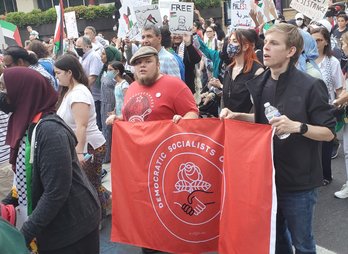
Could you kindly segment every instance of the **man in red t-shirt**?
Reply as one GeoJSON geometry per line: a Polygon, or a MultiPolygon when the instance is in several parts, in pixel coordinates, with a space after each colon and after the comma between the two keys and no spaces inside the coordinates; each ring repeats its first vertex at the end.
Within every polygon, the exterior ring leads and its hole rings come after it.
{"type": "Polygon", "coordinates": [[[193,96],[190,90],[185,83],[176,77],[160,74],[160,67],[157,50],[149,46],[143,46],[135,53],[129,63],[134,66],[135,72],[135,80],[128,89],[124,101],[124,106],[122,111],[123,115],[123,120],[134,122],[150,121],[159,120],[172,119],[176,124],[181,118],[186,119],[193,119],[198,118],[198,110],[193,96]]]}
{"type": "MultiPolygon", "coordinates": [[[[135,81],[129,86],[124,99],[124,106],[122,110],[122,120],[133,122],[139,122],[159,120],[172,119],[174,123],[178,123],[181,118],[186,119],[193,119],[198,118],[198,110],[193,96],[189,88],[181,79],[160,73],[160,65],[158,57],[158,51],[154,48],[150,46],[143,46],[134,54],[129,63],[134,66],[135,73],[135,81]]],[[[142,248],[142,253],[146,254],[153,253],[158,253],[158,251],[146,248],[142,248]]]]}

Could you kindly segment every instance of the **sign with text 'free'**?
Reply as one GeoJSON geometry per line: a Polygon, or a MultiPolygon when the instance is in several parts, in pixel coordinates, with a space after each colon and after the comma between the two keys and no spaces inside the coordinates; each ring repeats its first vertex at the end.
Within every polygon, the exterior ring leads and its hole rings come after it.
{"type": "Polygon", "coordinates": [[[188,3],[181,2],[177,3],[172,3],[170,6],[170,17],[169,28],[171,33],[178,34],[191,34],[192,32],[193,21],[194,11],[194,4],[192,3],[188,3]]]}

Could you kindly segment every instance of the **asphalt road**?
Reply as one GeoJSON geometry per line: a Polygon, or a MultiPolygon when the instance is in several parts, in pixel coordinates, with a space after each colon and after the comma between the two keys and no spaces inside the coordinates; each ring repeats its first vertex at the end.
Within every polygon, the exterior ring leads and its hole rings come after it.
{"type": "Polygon", "coordinates": [[[338,157],[332,161],[332,167],[333,179],[332,183],[326,186],[319,188],[318,202],[315,210],[314,231],[315,237],[318,245],[338,254],[348,254],[348,199],[338,199],[334,197],[334,192],[339,191],[346,180],[345,166],[342,145],[341,146],[338,157]]]}

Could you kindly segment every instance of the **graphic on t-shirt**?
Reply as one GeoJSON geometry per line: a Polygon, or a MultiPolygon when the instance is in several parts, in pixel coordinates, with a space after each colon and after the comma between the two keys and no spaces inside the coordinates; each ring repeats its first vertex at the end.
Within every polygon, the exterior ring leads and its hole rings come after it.
{"type": "Polygon", "coordinates": [[[151,95],[145,92],[140,92],[142,93],[137,93],[130,98],[125,106],[124,110],[124,114],[126,118],[129,122],[144,122],[152,111],[153,106],[154,108],[154,103],[153,99],[151,95]]]}

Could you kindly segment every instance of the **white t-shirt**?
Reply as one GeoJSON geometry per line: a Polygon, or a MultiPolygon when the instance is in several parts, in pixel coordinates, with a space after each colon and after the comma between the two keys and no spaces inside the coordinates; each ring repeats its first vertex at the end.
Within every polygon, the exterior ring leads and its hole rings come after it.
{"type": "Polygon", "coordinates": [[[87,153],[87,144],[90,144],[94,149],[98,148],[103,145],[106,141],[100,130],[98,129],[96,121],[96,113],[95,109],[94,100],[91,93],[86,86],[82,85],[83,84],[78,84],[69,92],[65,96],[57,112],[57,113],[68,125],[76,133],[76,125],[75,120],[72,113],[72,103],[85,103],[90,106],[90,110],[88,124],[86,132],[86,142],[83,153],[87,153]]]}

